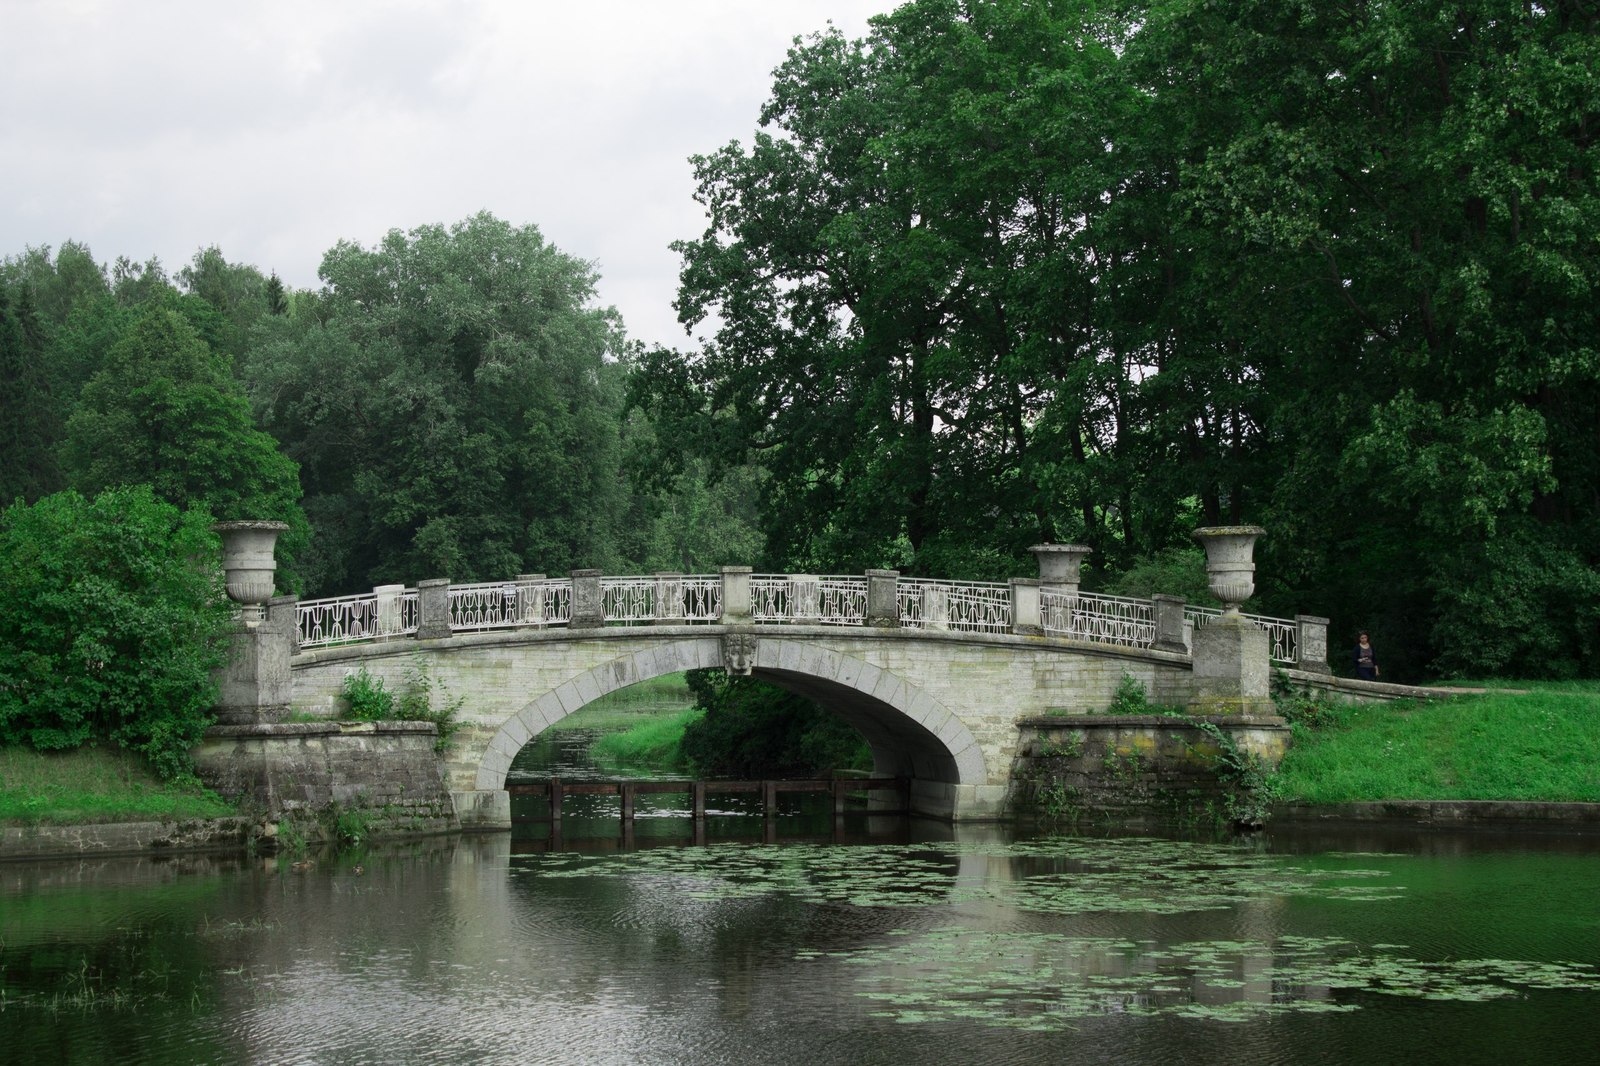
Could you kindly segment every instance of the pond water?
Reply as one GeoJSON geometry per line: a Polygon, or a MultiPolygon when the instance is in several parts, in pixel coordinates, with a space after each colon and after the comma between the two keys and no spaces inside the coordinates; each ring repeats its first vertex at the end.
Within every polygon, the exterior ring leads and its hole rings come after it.
{"type": "Polygon", "coordinates": [[[1600,840],[1560,836],[1274,831],[1246,840],[1093,833],[1033,835],[864,816],[754,820],[753,840],[726,825],[693,847],[685,820],[658,817],[659,834],[624,850],[614,826],[552,845],[546,833],[441,838],[306,859],[200,856],[0,864],[0,1061],[24,1063],[1125,1063],[1595,1062],[1594,1019],[1600,1010],[1600,840]]]}

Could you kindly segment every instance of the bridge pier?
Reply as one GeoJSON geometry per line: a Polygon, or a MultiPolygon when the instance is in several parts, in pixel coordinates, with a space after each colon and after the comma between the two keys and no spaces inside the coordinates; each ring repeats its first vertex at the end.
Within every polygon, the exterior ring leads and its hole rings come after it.
{"type": "Polygon", "coordinates": [[[465,832],[510,831],[511,825],[510,794],[505,788],[495,789],[451,790],[450,794],[461,829],[465,832]]]}

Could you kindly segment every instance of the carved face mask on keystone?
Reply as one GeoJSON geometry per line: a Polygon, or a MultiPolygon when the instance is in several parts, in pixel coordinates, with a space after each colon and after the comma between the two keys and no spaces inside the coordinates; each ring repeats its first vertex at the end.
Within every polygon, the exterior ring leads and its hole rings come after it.
{"type": "Polygon", "coordinates": [[[723,638],[722,646],[724,669],[729,676],[751,676],[756,655],[757,639],[751,634],[729,634],[723,638]]]}

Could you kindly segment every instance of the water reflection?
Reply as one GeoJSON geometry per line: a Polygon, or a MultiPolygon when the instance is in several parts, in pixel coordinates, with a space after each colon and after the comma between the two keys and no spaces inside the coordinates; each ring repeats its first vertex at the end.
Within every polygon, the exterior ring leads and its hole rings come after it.
{"type": "Polygon", "coordinates": [[[1254,843],[1146,837],[1027,837],[897,820],[893,836],[874,838],[871,824],[847,826],[845,838],[680,844],[595,837],[576,850],[509,836],[446,838],[293,864],[285,860],[210,857],[0,865],[0,1057],[30,1062],[615,1062],[1194,1061],[1296,1062],[1581,1060],[1596,998],[1600,908],[1592,889],[1597,849],[1592,840],[1432,838],[1420,849],[1386,834],[1276,834],[1254,843]]]}

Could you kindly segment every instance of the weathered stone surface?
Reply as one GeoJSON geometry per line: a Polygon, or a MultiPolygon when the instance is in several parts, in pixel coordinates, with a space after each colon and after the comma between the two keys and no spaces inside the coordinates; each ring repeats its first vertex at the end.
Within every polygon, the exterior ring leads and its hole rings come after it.
{"type": "Polygon", "coordinates": [[[6,827],[0,830],[0,861],[11,859],[30,859],[60,855],[116,855],[155,851],[185,851],[238,849],[244,847],[254,831],[252,820],[243,818],[168,821],[55,826],[6,827]]]}
{"type": "Polygon", "coordinates": [[[193,754],[200,779],[220,794],[245,806],[252,822],[275,822],[285,818],[316,819],[334,806],[362,811],[371,835],[447,831],[460,827],[434,746],[438,733],[431,723],[384,722],[370,723],[315,722],[254,725],[221,725],[211,728],[193,754]]]}
{"type": "MultiPolygon", "coordinates": [[[[1028,718],[1018,723],[1020,740],[1010,800],[1012,810],[1021,815],[1067,817],[1089,813],[1162,818],[1220,817],[1230,787],[1219,777],[1222,749],[1209,729],[1180,718],[1152,715],[1088,715],[1075,717],[1028,718]]],[[[1290,731],[1283,719],[1243,721],[1229,714],[1198,719],[1223,732],[1241,752],[1258,755],[1267,766],[1276,766],[1287,749],[1290,731]]]]}
{"type": "MultiPolygon", "coordinates": [[[[935,778],[957,788],[913,791],[922,813],[958,819],[1001,818],[1017,749],[1017,717],[1050,713],[1084,714],[1104,710],[1125,674],[1139,681],[1158,703],[1184,705],[1192,694],[1189,660],[1184,656],[1041,637],[849,627],[792,625],[759,627],[752,671],[782,687],[822,702],[863,735],[872,749],[879,773],[935,778]]],[[[525,630],[461,634],[426,649],[429,672],[454,697],[461,696],[465,723],[447,765],[451,791],[460,794],[502,790],[510,755],[535,735],[599,696],[664,673],[696,666],[724,667],[742,656],[729,654],[724,637],[753,634],[748,626],[700,625],[591,630],[525,630]]],[[[295,659],[296,707],[303,712],[333,715],[345,673],[363,667],[397,690],[419,651],[415,641],[395,641],[303,652],[295,659]]]]}
{"type": "Polygon", "coordinates": [[[1193,639],[1193,686],[1188,708],[1195,714],[1273,715],[1275,711],[1270,696],[1270,653],[1267,633],[1239,614],[1225,614],[1196,629],[1193,639]]]}

